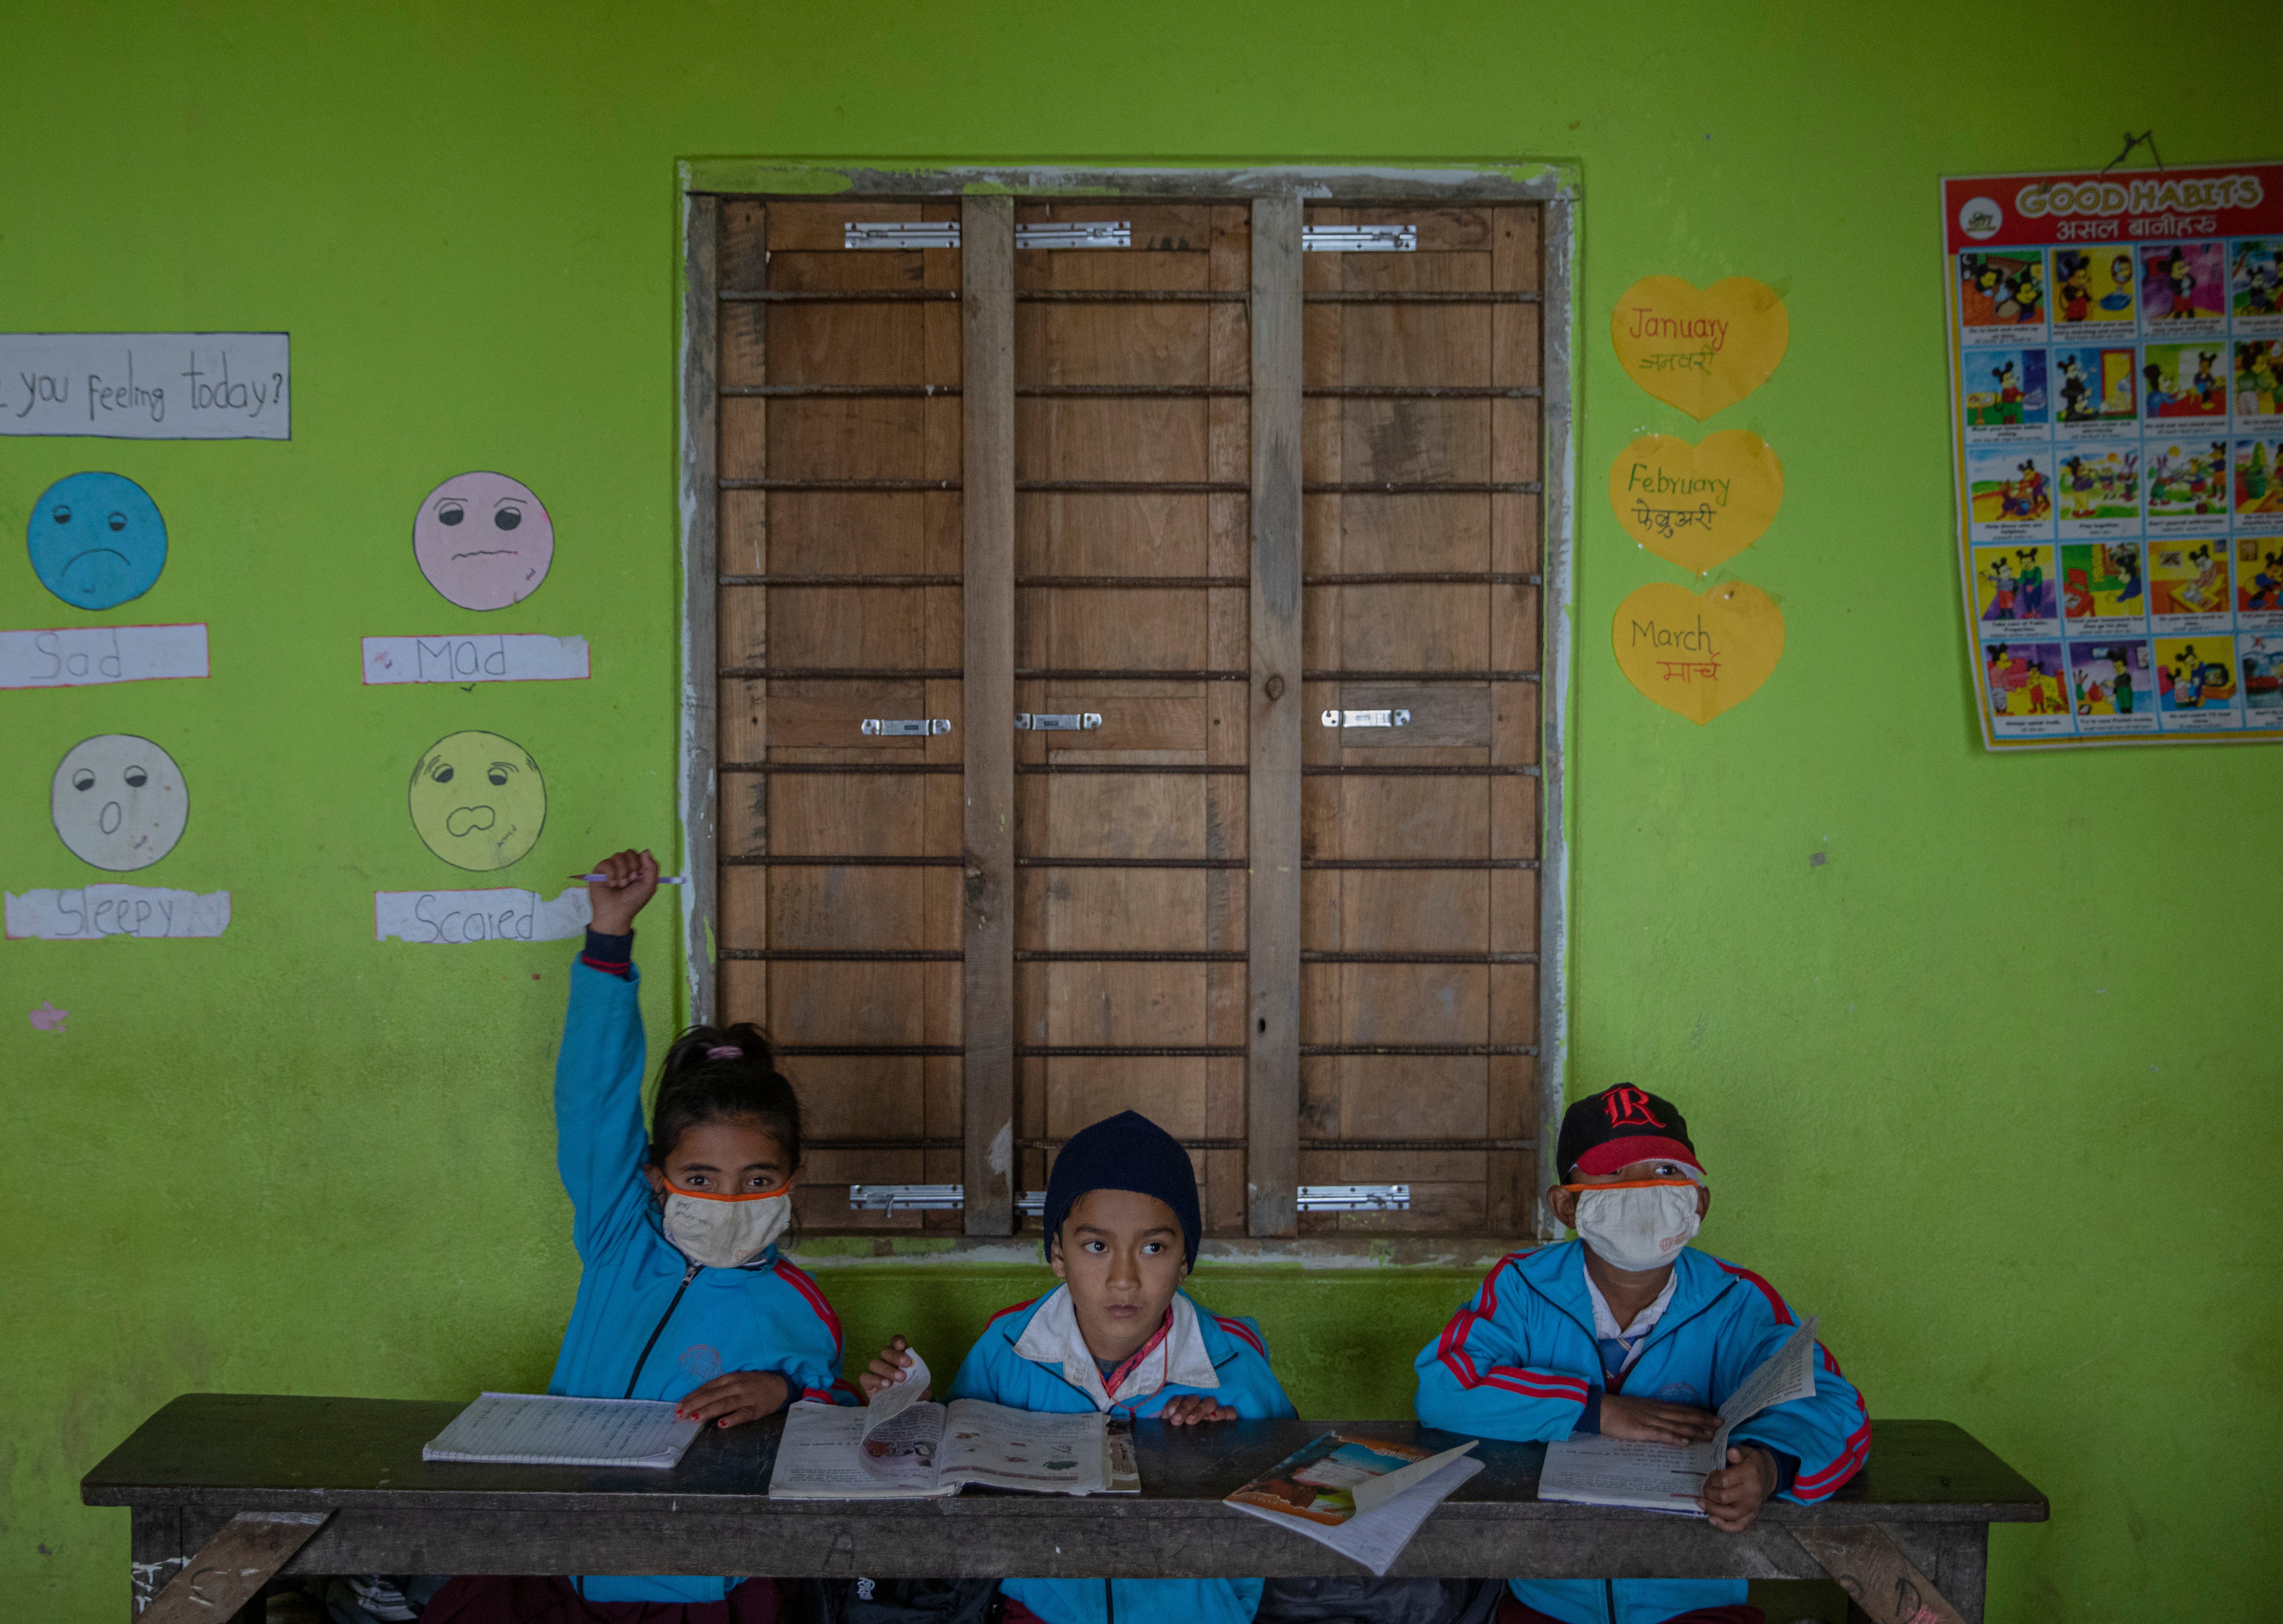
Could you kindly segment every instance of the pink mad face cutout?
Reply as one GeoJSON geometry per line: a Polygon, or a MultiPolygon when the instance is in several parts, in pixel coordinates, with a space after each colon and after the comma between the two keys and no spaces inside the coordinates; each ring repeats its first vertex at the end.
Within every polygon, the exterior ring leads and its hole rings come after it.
{"type": "Polygon", "coordinates": [[[445,480],[425,497],[413,527],[416,556],[425,577],[448,600],[473,611],[503,608],[527,597],[543,582],[551,563],[554,543],[550,517],[530,489],[517,480],[495,472],[472,472],[445,480]]]}

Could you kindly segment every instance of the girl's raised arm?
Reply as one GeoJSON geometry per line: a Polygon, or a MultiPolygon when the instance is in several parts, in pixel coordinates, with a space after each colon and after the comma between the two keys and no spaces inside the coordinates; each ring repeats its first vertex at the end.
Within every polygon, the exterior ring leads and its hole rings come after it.
{"type": "Polygon", "coordinates": [[[588,886],[592,921],[585,950],[574,964],[555,1084],[558,1170],[574,1208],[574,1243],[584,1256],[591,1238],[643,1198],[640,1168],[646,1138],[640,1107],[647,1053],[637,998],[638,975],[630,961],[633,920],[658,887],[658,866],[650,852],[626,850],[603,860],[591,871],[608,877],[588,886]]]}

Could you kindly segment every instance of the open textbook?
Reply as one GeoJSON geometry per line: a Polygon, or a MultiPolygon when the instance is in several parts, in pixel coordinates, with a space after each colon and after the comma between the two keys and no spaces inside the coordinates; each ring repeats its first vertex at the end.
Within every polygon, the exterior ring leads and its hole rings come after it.
{"type": "Polygon", "coordinates": [[[1343,1552],[1382,1577],[1435,1506],[1483,1468],[1482,1462],[1468,1457],[1477,1440],[1439,1453],[1336,1430],[1327,1433],[1226,1497],[1227,1503],[1343,1552]]]}
{"type": "Polygon", "coordinates": [[[1539,1499],[1648,1509],[1699,1517],[1706,1515],[1696,1501],[1707,1475],[1725,1464],[1733,1429],[1770,1406],[1813,1395],[1815,1389],[1813,1354],[1819,1319],[1812,1317],[1796,1328],[1788,1339],[1718,1407],[1722,1424],[1710,1441],[1686,1446],[1616,1439],[1605,1434],[1566,1439],[1549,1443],[1539,1488],[1539,1499]]]}
{"type": "Polygon", "coordinates": [[[772,1499],[887,1498],[953,1495],[969,1482],[1010,1489],[1069,1494],[1139,1493],[1140,1481],[1129,1430],[1110,1426],[1102,1413],[1041,1414],[965,1398],[942,1405],[920,1399],[931,1379],[925,1362],[914,1351],[907,1380],[879,1394],[862,1409],[803,1402],[789,1409],[768,1489],[772,1499]]]}
{"type": "Polygon", "coordinates": [[[586,1466],[627,1466],[664,1469],[674,1467],[704,1424],[678,1418],[674,1402],[485,1393],[422,1448],[425,1461],[586,1466]]]}

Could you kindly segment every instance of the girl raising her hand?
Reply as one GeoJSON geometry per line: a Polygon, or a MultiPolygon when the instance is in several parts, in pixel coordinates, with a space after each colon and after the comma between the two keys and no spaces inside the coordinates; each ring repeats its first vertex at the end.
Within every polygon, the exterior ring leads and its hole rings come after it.
{"type": "MultiPolygon", "coordinates": [[[[556,1394],[675,1401],[681,1415],[727,1428],[775,1413],[798,1398],[854,1405],[862,1400],[840,1377],[843,1342],[837,1317],[815,1283],[778,1253],[801,1158],[800,1105],[757,1027],[690,1027],[666,1051],[647,1135],[640,1109],[646,1060],[632,952],[634,919],[658,888],[658,867],[650,853],[627,850],[598,863],[588,888],[593,923],[573,970],[554,1089],[558,1170],[571,1199],[582,1275],[549,1391],[556,1394]]],[[[774,1624],[779,1610],[775,1581],[715,1577],[600,1576],[542,1580],[462,1577],[440,1591],[425,1616],[432,1624],[641,1618],[647,1624],[774,1624]]]]}

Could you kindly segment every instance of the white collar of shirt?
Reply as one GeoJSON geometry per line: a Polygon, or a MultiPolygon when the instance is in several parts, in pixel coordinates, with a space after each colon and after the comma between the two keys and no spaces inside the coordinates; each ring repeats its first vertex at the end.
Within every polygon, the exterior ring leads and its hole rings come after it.
{"type": "MultiPolygon", "coordinates": [[[[1630,1326],[1618,1327],[1609,1307],[1587,1269],[1585,1281],[1594,1318],[1597,1339],[1638,1341],[1655,1327],[1671,1302],[1677,1284],[1678,1269],[1669,1277],[1664,1288],[1651,1304],[1638,1313],[1630,1326]]],[[[1640,1351],[1637,1345],[1630,1349],[1628,1361],[1640,1351]]]]}
{"type": "Polygon", "coordinates": [[[1196,1311],[1187,1297],[1177,1292],[1171,1304],[1172,1323],[1163,1339],[1129,1371],[1114,1394],[1105,1392],[1100,1370],[1079,1330],[1067,1285],[1058,1286],[1032,1316],[1014,1350],[1028,1361],[1057,1366],[1065,1379],[1090,1397],[1099,1411],[1149,1397],[1169,1385],[1217,1390],[1218,1379],[1199,1327],[1196,1311]]]}

